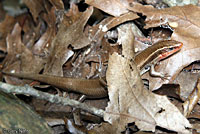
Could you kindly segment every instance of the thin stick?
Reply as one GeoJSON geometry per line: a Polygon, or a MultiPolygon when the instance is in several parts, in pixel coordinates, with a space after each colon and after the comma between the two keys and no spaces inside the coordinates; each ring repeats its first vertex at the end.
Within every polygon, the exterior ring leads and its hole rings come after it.
{"type": "Polygon", "coordinates": [[[94,107],[90,106],[75,100],[67,98],[61,97],[47,93],[39,91],[27,85],[23,86],[16,86],[1,82],[0,83],[0,90],[7,93],[12,93],[19,94],[30,95],[35,97],[39,99],[46,100],[52,103],[58,103],[63,105],[66,106],[66,105],[71,106],[77,108],[79,108],[83,110],[98,116],[103,117],[105,111],[101,109],[98,109],[94,107]]]}

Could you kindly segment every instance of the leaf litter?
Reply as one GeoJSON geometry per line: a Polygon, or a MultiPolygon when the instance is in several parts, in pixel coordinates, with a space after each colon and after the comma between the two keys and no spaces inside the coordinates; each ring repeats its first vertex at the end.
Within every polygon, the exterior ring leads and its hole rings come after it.
{"type": "MultiPolygon", "coordinates": [[[[101,99],[88,99],[83,102],[89,105],[101,109],[105,109],[104,116],[104,122],[100,121],[100,118],[93,115],[81,112],[79,116],[85,118],[87,125],[94,129],[88,129],[83,125],[83,132],[107,133],[136,132],[148,131],[155,132],[162,132],[171,131],[181,133],[192,133],[192,130],[198,132],[198,123],[199,116],[197,103],[199,98],[198,94],[193,95],[196,90],[199,94],[198,84],[193,83],[190,87],[189,91],[184,91],[184,86],[183,82],[188,78],[178,74],[184,72],[183,68],[188,66],[194,62],[198,65],[200,49],[199,36],[199,16],[200,8],[195,5],[190,5],[167,7],[162,3],[146,1],[147,5],[131,0],[114,0],[116,1],[105,0],[67,1],[63,1],[59,0],[55,1],[31,1],[23,0],[24,5],[31,11],[14,17],[10,16],[3,10],[0,22],[0,48],[2,55],[2,70],[7,72],[18,73],[32,73],[52,76],[69,77],[85,79],[92,79],[97,78],[106,80],[105,89],[107,87],[109,97],[101,99]],[[137,56],[137,52],[149,47],[157,41],[168,39],[175,40],[183,43],[183,48],[177,53],[161,61],[156,66],[156,71],[169,74],[171,79],[162,81],[162,79],[153,77],[147,73],[141,77],[137,68],[134,62],[134,57],[137,56]],[[187,92],[184,96],[180,93],[174,93],[180,97],[174,97],[170,98],[168,93],[160,95],[151,92],[159,89],[163,84],[167,85],[179,84],[181,92],[187,92]],[[132,122],[136,128],[127,129],[132,122]],[[148,81],[145,87],[142,78],[148,81]],[[187,117],[192,117],[198,120],[192,120],[187,117]],[[177,77],[183,77],[178,80],[174,81],[177,77]],[[134,26],[138,30],[132,30],[134,26]],[[177,103],[179,105],[175,105],[175,98],[177,103]],[[185,111],[180,107],[183,105],[185,111]],[[98,126],[93,124],[99,122],[98,126]],[[167,130],[164,130],[157,128],[159,127],[167,130]]],[[[35,107],[36,112],[40,113],[43,118],[59,119],[64,120],[64,115],[68,115],[65,124],[66,125],[69,119],[73,119],[70,113],[73,113],[73,108],[51,104],[47,105],[37,98],[33,98],[30,102],[26,102],[35,107]],[[64,113],[58,117],[57,113],[64,113]]],[[[62,96],[66,96],[76,100],[80,96],[75,93],[66,93],[59,89],[54,90],[53,85],[43,91],[55,95],[58,93],[62,96]]],[[[16,85],[22,85],[33,81],[4,75],[5,82],[16,85]]],[[[83,123],[72,124],[72,128],[77,128],[76,132],[81,131],[77,126],[83,123]]],[[[39,89],[43,89],[44,83],[40,83],[39,89]]],[[[188,76],[192,75],[190,71],[194,69],[185,69],[189,71],[188,76]]],[[[196,76],[193,81],[197,81],[200,76],[196,76]]],[[[68,125],[66,128],[70,129],[68,125]]]]}

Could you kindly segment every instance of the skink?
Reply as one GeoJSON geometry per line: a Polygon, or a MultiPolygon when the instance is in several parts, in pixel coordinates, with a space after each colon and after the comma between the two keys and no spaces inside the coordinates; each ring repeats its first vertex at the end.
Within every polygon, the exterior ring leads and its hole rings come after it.
{"type": "Polygon", "coordinates": [[[138,54],[136,56],[134,60],[137,66],[140,70],[140,75],[144,74],[150,68],[150,74],[153,76],[164,78],[166,78],[167,77],[163,74],[156,72],[155,73],[154,67],[159,61],[166,58],[175,53],[181,49],[183,45],[182,43],[174,40],[165,40],[160,42],[159,42],[155,44],[150,47],[149,47],[138,54]],[[146,69],[147,67],[147,70],[146,69]]]}
{"type": "MultiPolygon", "coordinates": [[[[16,77],[28,79],[35,80],[46,83],[59,88],[64,89],[62,90],[72,91],[84,94],[89,97],[98,98],[106,97],[107,95],[107,91],[101,83],[99,79],[90,79],[70,78],[63,77],[44,75],[38,74],[18,73],[13,73],[3,72],[4,74],[16,77]]],[[[166,40],[168,41],[164,41],[157,43],[138,54],[135,58],[135,62],[137,66],[142,71],[145,67],[149,66],[152,68],[157,64],[157,62],[171,55],[180,50],[183,44],[179,42],[172,40],[166,40]]],[[[161,77],[165,77],[165,76],[156,72],[153,72],[154,74],[153,75],[161,77]]],[[[151,69],[152,70],[154,71],[154,69],[151,69]]]]}

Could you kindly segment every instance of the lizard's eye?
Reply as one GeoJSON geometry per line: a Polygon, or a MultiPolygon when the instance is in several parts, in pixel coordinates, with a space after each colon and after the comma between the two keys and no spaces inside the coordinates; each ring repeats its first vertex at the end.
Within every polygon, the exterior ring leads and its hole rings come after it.
{"type": "Polygon", "coordinates": [[[175,48],[169,48],[168,47],[169,51],[171,51],[175,48]]]}

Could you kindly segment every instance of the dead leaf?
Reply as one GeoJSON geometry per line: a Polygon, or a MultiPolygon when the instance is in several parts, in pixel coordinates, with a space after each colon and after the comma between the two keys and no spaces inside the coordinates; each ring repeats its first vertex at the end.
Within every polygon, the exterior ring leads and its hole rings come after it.
{"type": "Polygon", "coordinates": [[[134,36],[133,32],[132,27],[134,27],[132,23],[129,23],[122,25],[117,28],[118,32],[118,44],[119,42],[122,46],[122,56],[123,54],[126,58],[130,59],[134,59],[134,43],[133,45],[134,41],[134,36]]]}
{"type": "Polygon", "coordinates": [[[115,53],[109,57],[109,61],[107,73],[106,77],[107,81],[110,101],[107,108],[106,107],[106,112],[104,116],[104,120],[112,124],[113,123],[117,122],[119,131],[124,130],[126,124],[131,122],[135,122],[135,123],[140,130],[151,131],[155,131],[155,126],[159,126],[164,128],[178,132],[187,133],[191,132],[187,129],[192,127],[188,120],[186,119],[174,105],[170,103],[166,96],[157,95],[153,93],[148,90],[144,89],[143,84],[139,75],[136,65],[133,64],[128,60],[115,53]]]}
{"type": "MultiPolygon", "coordinates": [[[[136,14],[132,12],[128,12],[128,13],[122,15],[118,17],[108,17],[106,18],[98,24],[93,26],[89,28],[89,38],[92,40],[90,48],[85,51],[87,51],[87,55],[84,59],[84,56],[81,54],[78,56],[81,57],[76,59],[80,59],[82,60],[74,63],[73,64],[76,68],[71,72],[75,72],[78,74],[82,74],[82,67],[84,66],[85,62],[100,62],[98,63],[100,64],[104,63],[103,64],[108,61],[108,58],[109,52],[114,50],[115,49],[119,49],[115,51],[118,51],[120,49],[116,47],[116,48],[111,47],[104,37],[107,31],[116,26],[127,21],[133,20],[139,17],[136,14]]],[[[99,65],[98,70],[96,67],[96,71],[97,73],[99,69],[100,70],[102,71],[100,73],[104,72],[104,69],[105,67],[101,65],[99,65]]],[[[91,76],[90,74],[86,76],[91,76]]],[[[85,63],[87,64],[89,63],[85,63]]]]}
{"type": "Polygon", "coordinates": [[[49,0],[56,8],[58,10],[64,10],[64,5],[62,0],[49,0]]]}
{"type": "Polygon", "coordinates": [[[183,103],[184,111],[184,116],[187,117],[189,116],[193,109],[195,107],[199,100],[200,96],[200,78],[199,78],[195,87],[188,97],[186,101],[183,103]]]}
{"type": "MultiPolygon", "coordinates": [[[[21,28],[18,23],[16,23],[13,30],[11,34],[8,34],[7,41],[7,51],[8,53],[5,59],[3,64],[4,68],[5,71],[14,72],[20,72],[20,71],[24,72],[35,73],[39,73],[43,67],[46,60],[39,57],[35,55],[33,55],[31,51],[25,47],[21,40],[21,28]]],[[[6,77],[6,80],[9,81],[9,78],[11,77],[6,77]]],[[[10,83],[13,83],[11,79],[10,83]]]]}
{"type": "Polygon", "coordinates": [[[71,133],[75,133],[73,134],[78,133],[76,134],[81,133],[86,134],[87,132],[87,131],[86,127],[82,126],[79,126],[77,125],[72,121],[65,117],[64,120],[66,129],[71,133]]]}
{"type": "MultiPolygon", "coordinates": [[[[140,4],[134,4],[133,8],[132,6],[126,7],[129,9],[133,11],[142,13],[143,15],[147,16],[146,20],[146,28],[155,27],[163,25],[167,25],[169,24],[174,30],[171,39],[179,41],[183,43],[183,47],[181,51],[180,52],[161,62],[161,65],[158,66],[157,71],[160,72],[167,72],[171,77],[171,81],[174,80],[178,73],[186,66],[195,61],[199,60],[200,46],[199,47],[200,41],[199,35],[200,27],[200,21],[198,17],[200,11],[200,7],[194,6],[195,5],[190,5],[179,7],[178,6],[159,10],[154,8],[150,6],[144,6],[140,4]]],[[[154,78],[152,77],[148,80],[151,81],[150,86],[150,90],[154,90],[158,88],[164,83],[168,83],[168,81],[163,81],[159,78],[154,78]]]]}
{"type": "Polygon", "coordinates": [[[90,43],[90,40],[89,40],[84,33],[84,25],[85,27],[87,21],[91,15],[93,11],[93,7],[89,7],[86,11],[82,13],[78,11],[78,8],[74,5],[73,5],[70,11],[64,18],[62,23],[61,23],[58,31],[57,34],[53,40],[50,45],[50,53],[47,64],[45,66],[44,73],[52,75],[60,76],[64,76],[63,75],[62,67],[65,62],[73,55],[73,51],[69,50],[68,48],[70,44],[72,45],[74,49],[78,49],[82,48],[86,46],[90,43]]]}
{"type": "Polygon", "coordinates": [[[166,29],[162,29],[160,30],[161,29],[152,31],[151,35],[150,35],[152,39],[152,44],[154,44],[160,41],[165,40],[170,40],[172,32],[170,30],[166,29]]]}
{"type": "Polygon", "coordinates": [[[6,40],[7,34],[11,32],[14,25],[15,25],[16,21],[14,18],[14,17],[8,15],[7,14],[2,22],[0,22],[0,50],[6,52],[6,40]]]}
{"type": "Polygon", "coordinates": [[[116,26],[127,21],[133,20],[139,17],[134,13],[130,12],[127,13],[122,15],[118,17],[109,17],[105,19],[98,24],[92,27],[87,31],[91,32],[89,34],[94,42],[96,42],[96,46],[95,44],[96,50],[92,51],[86,58],[86,62],[93,61],[100,62],[99,57],[103,63],[107,61],[109,53],[109,51],[113,51],[114,47],[112,47],[111,48],[110,43],[108,43],[104,37],[107,31],[116,26]],[[102,50],[101,48],[102,46],[102,50]]]}
{"type": "MultiPolygon", "coordinates": [[[[108,17],[102,21],[100,23],[89,28],[89,37],[92,39],[90,48],[85,51],[87,51],[87,55],[84,59],[84,57],[81,53],[79,60],[80,58],[83,65],[86,62],[92,61],[99,62],[99,64],[103,64],[108,61],[108,56],[110,51],[113,51],[113,47],[110,46],[110,42],[109,44],[104,37],[104,36],[108,30],[124,22],[136,19],[138,17],[135,13],[131,12],[126,13],[118,17],[108,17]]],[[[104,73],[104,66],[99,65],[99,69],[96,71],[100,70],[104,73]],[[103,69],[101,69],[102,67],[103,69]]],[[[82,66],[84,66],[79,63],[81,62],[76,62],[80,65],[74,64],[74,66],[79,66],[79,67],[82,71],[82,66]]],[[[76,70],[72,72],[78,72],[80,71],[76,69],[76,70]]],[[[117,48],[116,48],[116,49],[120,50],[117,48]]],[[[83,72],[79,73],[80,74],[83,72]]]]}
{"type": "Polygon", "coordinates": [[[102,39],[104,34],[109,30],[114,27],[125,22],[133,20],[138,18],[139,16],[136,14],[132,12],[128,12],[128,13],[122,15],[118,17],[108,17],[102,21],[98,24],[89,29],[89,31],[94,41],[99,42],[97,41],[102,39]]]}
{"type": "MultiPolygon", "coordinates": [[[[173,39],[184,43],[184,48],[178,53],[171,58],[177,57],[177,59],[169,60],[165,65],[165,60],[161,61],[162,65],[157,65],[155,70],[163,72],[169,71],[173,75],[172,80],[176,77],[176,74],[186,65],[196,60],[199,60],[199,17],[199,7],[190,6],[186,7],[177,7],[159,10],[150,6],[138,4],[135,0],[109,0],[105,1],[101,0],[88,0],[84,1],[64,0],[46,0],[32,1],[23,0],[30,12],[25,13],[26,17],[22,17],[22,23],[14,24],[19,21],[12,17],[8,17],[0,23],[0,50],[9,52],[4,60],[3,67],[5,71],[14,72],[21,72],[38,73],[42,71],[47,74],[62,76],[64,71],[64,76],[77,77],[95,77],[105,75],[109,54],[115,53],[110,57],[107,75],[108,86],[110,101],[106,109],[105,120],[109,122],[95,127],[95,133],[103,133],[107,134],[114,133],[120,133],[125,130],[125,127],[129,127],[128,122],[135,125],[142,131],[155,131],[156,126],[181,133],[189,133],[192,126],[179,110],[182,103],[176,101],[170,102],[166,96],[157,95],[146,89],[144,87],[135,65],[130,60],[134,57],[133,45],[137,41],[134,41],[133,35],[137,36],[136,38],[145,37],[141,32],[135,32],[130,25],[133,21],[137,23],[146,35],[151,29],[145,30],[140,22],[146,15],[146,28],[165,26],[169,25],[174,28],[173,39]],[[109,31],[116,31],[115,39],[119,38],[115,46],[111,46],[106,36],[103,36],[109,31]],[[93,6],[96,7],[100,12],[95,15],[96,23],[91,23],[93,11],[93,6]],[[122,53],[124,57],[119,56],[114,52],[122,53]],[[178,107],[175,103],[181,104],[178,107]],[[198,13],[191,13],[188,11],[194,12],[198,13]],[[76,5],[71,4],[76,2],[76,5]],[[69,10],[67,9],[70,3],[69,10]]],[[[34,106],[36,110],[46,116],[51,117],[52,113],[56,117],[71,116],[71,108],[60,106],[53,104],[42,103],[35,98],[34,106]]],[[[104,109],[107,104],[108,98],[102,99],[95,101],[88,100],[83,103],[104,109]]],[[[150,82],[151,88],[157,88],[164,83],[158,79],[150,78],[150,82]]],[[[6,77],[5,81],[20,84],[25,82],[18,79],[6,77]]],[[[191,117],[199,119],[200,106],[195,106],[196,110],[191,117]]],[[[69,97],[79,98],[70,92],[69,97]]],[[[83,116],[84,119],[94,121],[87,116],[83,116]]],[[[54,95],[55,91],[46,90],[43,92],[50,92],[54,95]]],[[[4,17],[0,16],[0,21],[4,17]]],[[[171,37],[171,32],[167,37],[171,37]]],[[[170,90],[166,95],[170,95],[170,90]]],[[[98,123],[103,122],[98,119],[98,123]]],[[[148,45],[140,47],[141,49],[148,45]]],[[[153,133],[160,133],[158,131],[153,133]]]]}
{"type": "Polygon", "coordinates": [[[128,11],[123,5],[122,3],[126,1],[124,0],[125,1],[121,0],[105,0],[107,1],[103,0],[86,0],[85,2],[89,5],[91,5],[102,10],[103,11],[111,15],[116,16],[116,17],[121,15],[127,13],[128,11]]]}
{"type": "Polygon", "coordinates": [[[178,95],[180,96],[183,101],[186,101],[187,98],[195,87],[198,77],[200,77],[200,74],[196,73],[194,73],[182,71],[177,77],[175,80],[175,83],[178,83],[180,86],[180,91],[178,95]]]}
{"type": "Polygon", "coordinates": [[[159,95],[165,95],[169,97],[172,97],[178,100],[182,100],[180,97],[180,85],[176,84],[163,84],[165,85],[161,85],[163,86],[157,90],[153,91],[153,93],[155,93],[159,95]]]}
{"type": "Polygon", "coordinates": [[[91,134],[92,132],[96,134],[112,134],[110,133],[115,134],[120,134],[121,132],[120,130],[119,132],[118,125],[119,124],[112,124],[112,125],[108,123],[103,123],[99,125],[96,125],[91,131],[90,129],[91,134]]]}
{"type": "Polygon", "coordinates": [[[53,7],[49,10],[51,11],[46,11],[49,13],[47,14],[43,14],[43,16],[42,16],[45,21],[48,25],[48,26],[45,33],[43,33],[39,39],[34,45],[32,49],[33,53],[37,55],[47,54],[50,53],[50,46],[52,41],[56,34],[56,17],[55,15],[56,9],[57,8],[53,7]]]}
{"type": "Polygon", "coordinates": [[[200,124],[198,123],[194,124],[193,123],[193,127],[197,132],[193,134],[198,134],[200,131],[200,124]]]}
{"type": "Polygon", "coordinates": [[[37,18],[38,18],[40,12],[44,10],[43,5],[43,0],[36,0],[38,1],[32,0],[23,0],[23,1],[30,10],[31,13],[35,22],[37,22],[37,18]]]}

